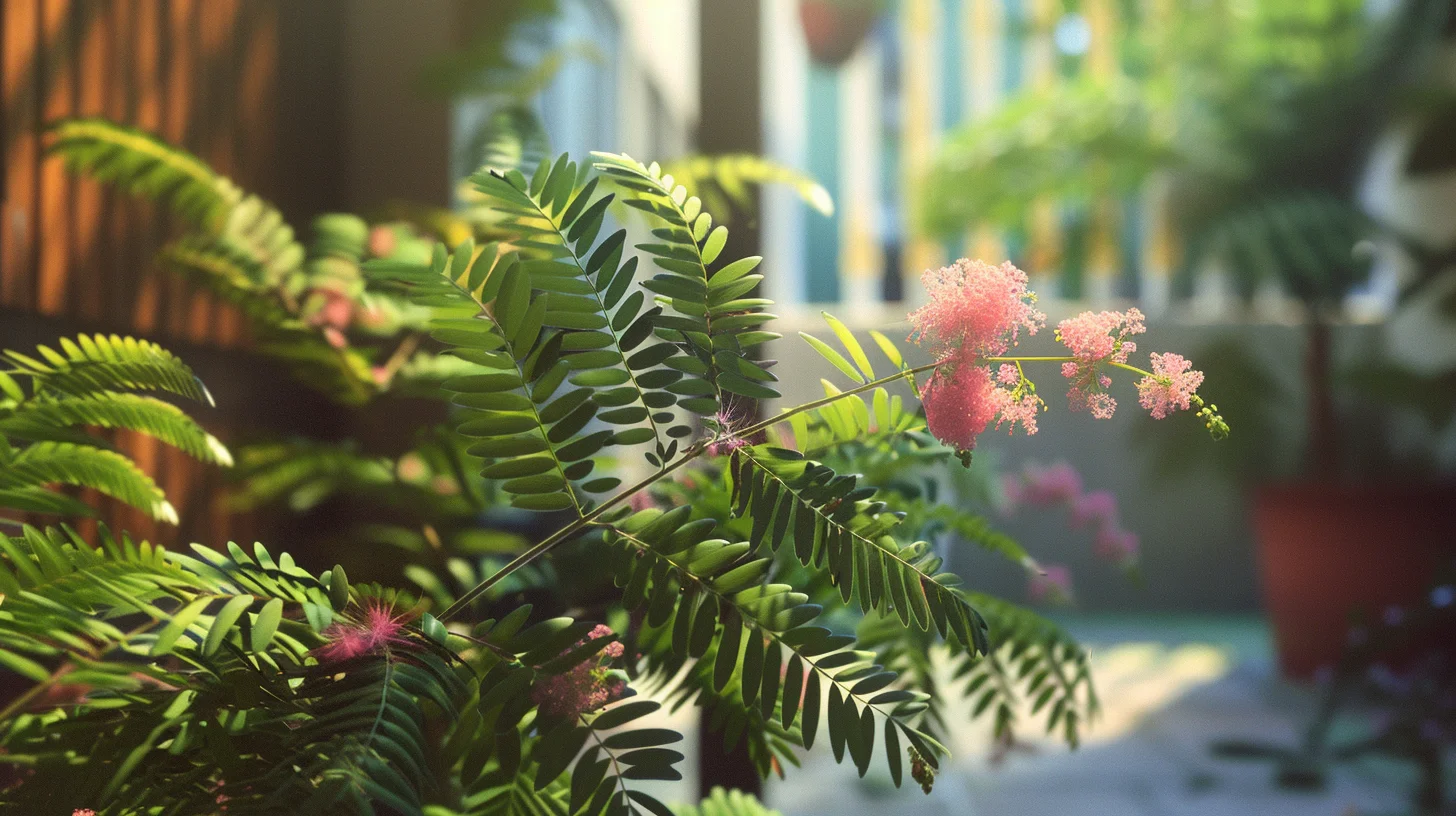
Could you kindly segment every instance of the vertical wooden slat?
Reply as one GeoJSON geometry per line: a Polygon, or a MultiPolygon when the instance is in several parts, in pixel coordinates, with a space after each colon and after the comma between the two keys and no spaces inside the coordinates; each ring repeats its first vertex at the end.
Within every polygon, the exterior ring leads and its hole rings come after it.
{"type": "MultiPolygon", "coordinates": [[[[195,150],[196,130],[206,112],[200,110],[197,101],[198,91],[201,86],[201,67],[197,46],[199,4],[194,0],[171,0],[166,10],[165,33],[167,52],[165,109],[161,135],[170,142],[195,150]]],[[[189,286],[159,270],[164,279],[166,326],[170,336],[183,337],[190,296],[189,286]]]]}
{"type": "MultiPolygon", "coordinates": [[[[42,314],[60,315],[66,309],[67,283],[71,271],[70,244],[72,184],[60,161],[43,161],[39,168],[39,216],[34,230],[37,254],[36,307],[42,314]]],[[[42,54],[37,62],[40,81],[41,116],[34,138],[39,139],[41,129],[46,123],[72,115],[73,109],[73,90],[76,51],[71,35],[70,18],[71,0],[44,0],[41,16],[42,54]]]]}
{"type": "MultiPolygon", "coordinates": [[[[273,172],[276,164],[277,114],[280,9],[277,0],[255,0],[246,5],[245,13],[236,26],[239,38],[238,73],[238,125],[233,129],[234,147],[237,157],[236,177],[246,188],[255,189],[273,172]]],[[[216,339],[227,345],[234,345],[243,340],[243,325],[238,309],[223,304],[220,309],[216,339]]]]}
{"type": "MultiPolygon", "coordinates": [[[[105,230],[102,240],[103,250],[98,268],[94,271],[104,304],[104,322],[114,326],[134,326],[132,308],[136,287],[134,266],[127,254],[133,222],[137,220],[137,208],[134,199],[111,191],[103,204],[105,230]]],[[[105,113],[113,121],[125,123],[133,120],[135,107],[133,3],[106,0],[104,4],[104,24],[109,40],[107,72],[111,79],[106,92],[105,113]]]]}
{"type": "MultiPolygon", "coordinates": [[[[923,186],[923,179],[929,168],[937,135],[936,129],[939,93],[938,70],[937,4],[929,0],[908,0],[901,5],[903,25],[903,124],[901,168],[904,201],[917,201],[923,186]]],[[[920,234],[913,228],[907,228],[901,265],[905,299],[908,305],[918,305],[926,295],[917,282],[922,271],[942,265],[945,253],[940,243],[920,234]]]]}
{"type": "MultiPolygon", "coordinates": [[[[72,271],[69,296],[72,302],[72,313],[83,321],[94,323],[103,319],[103,294],[97,270],[103,256],[101,245],[105,217],[110,214],[109,197],[104,187],[95,180],[82,176],[74,180],[74,223],[70,234],[72,271]]],[[[106,113],[107,90],[110,86],[109,54],[110,48],[103,0],[73,0],[72,37],[78,48],[77,80],[74,84],[74,103],[77,116],[97,116],[106,113]]]]}
{"type": "MultiPolygon", "coordinates": [[[[202,78],[196,102],[198,110],[204,112],[204,119],[198,123],[196,148],[199,155],[221,173],[232,174],[235,156],[232,143],[236,112],[231,100],[234,88],[232,27],[238,15],[238,0],[209,0],[200,10],[198,22],[198,52],[202,67],[200,74],[202,78]]],[[[200,342],[210,341],[213,324],[214,300],[199,291],[193,295],[187,308],[185,332],[190,339],[200,342]]]]}
{"type": "Polygon", "coordinates": [[[38,78],[40,13],[39,0],[5,0],[0,5],[1,25],[0,57],[3,61],[3,102],[5,113],[4,134],[5,187],[0,205],[0,304],[26,309],[31,306],[34,245],[36,174],[38,147],[35,135],[38,78]]]}
{"type": "MultiPolygon", "coordinates": [[[[154,133],[161,126],[162,110],[161,44],[162,16],[159,0],[132,0],[135,16],[133,22],[136,107],[132,124],[154,133]]],[[[149,333],[157,331],[161,324],[160,309],[164,284],[158,276],[150,273],[157,244],[158,226],[157,209],[142,200],[127,203],[139,215],[128,237],[126,256],[130,264],[129,277],[135,287],[136,297],[132,310],[133,324],[138,330],[149,333]]]]}

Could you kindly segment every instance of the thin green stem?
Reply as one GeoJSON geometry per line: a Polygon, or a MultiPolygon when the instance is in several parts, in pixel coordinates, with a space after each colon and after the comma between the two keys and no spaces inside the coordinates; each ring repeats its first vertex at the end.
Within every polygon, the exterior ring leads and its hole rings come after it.
{"type": "Polygon", "coordinates": [[[615,506],[696,458],[706,450],[710,443],[705,441],[692,446],[678,459],[635,484],[627,488],[594,509],[578,518],[521,554],[463,595],[454,603],[438,616],[441,621],[447,621],[464,609],[477,598],[511,573],[528,564],[593,522],[615,506]]]}
{"type": "Polygon", "coordinates": [[[1122,363],[1112,362],[1107,364],[1109,365],[1145,376],[1156,376],[1153,373],[1137,367],[1122,363]]]}
{"type": "MultiPolygon", "coordinates": [[[[594,522],[615,506],[702,455],[710,446],[710,440],[696,444],[675,461],[619,493],[590,512],[585,514],[518,556],[491,576],[467,592],[438,617],[443,621],[451,619],[479,597],[510,574],[533,561],[594,522]]],[[[736,437],[747,438],[796,415],[831,404],[841,399],[893,383],[936,368],[947,361],[941,360],[914,367],[902,369],[891,375],[795,407],[735,432],[736,437]]],[[[985,362],[1062,362],[1075,361],[1074,357],[988,357],[985,362]]],[[[1134,367],[1118,363],[1110,364],[1142,374],[1148,373],[1134,367]]]]}
{"type": "Polygon", "coordinates": [[[822,407],[849,396],[865,392],[912,376],[919,373],[936,368],[947,361],[942,360],[931,363],[898,371],[894,374],[864,384],[787,410],[775,416],[735,432],[738,437],[746,438],[799,414],[822,407]]]}
{"type": "MultiPolygon", "coordinates": [[[[473,587],[439,615],[440,621],[447,621],[463,610],[472,602],[510,574],[533,561],[594,522],[612,508],[702,455],[711,446],[711,439],[695,444],[676,460],[614,496],[590,512],[585,514],[518,556],[485,580],[473,587]]],[[[936,362],[902,370],[894,374],[783,412],[776,416],[736,432],[737,435],[745,438],[798,414],[830,404],[840,399],[891,383],[937,367],[945,361],[936,362]]]]}

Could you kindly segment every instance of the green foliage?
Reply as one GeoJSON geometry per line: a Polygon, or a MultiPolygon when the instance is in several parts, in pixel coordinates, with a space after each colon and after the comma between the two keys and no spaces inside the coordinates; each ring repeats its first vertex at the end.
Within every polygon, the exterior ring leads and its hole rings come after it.
{"type": "MultiPolygon", "coordinates": [[[[68,166],[133,194],[152,198],[183,218],[191,230],[159,251],[161,265],[238,308],[247,318],[263,350],[289,363],[302,380],[346,403],[363,403],[387,386],[372,367],[380,350],[348,341],[344,330],[390,334],[410,326],[411,316],[396,303],[366,293],[358,264],[367,253],[368,226],[354,215],[323,215],[314,221],[314,241],[306,248],[273,205],[238,188],[195,156],[146,132],[97,119],[61,120],[50,127],[49,150],[63,157],[68,166]]],[[[390,255],[408,255],[422,250],[417,242],[394,240],[390,255]]],[[[391,375],[397,366],[386,365],[383,372],[391,375]]]]}
{"type": "Polygon", "coordinates": [[[962,126],[949,135],[924,179],[924,197],[917,204],[917,221],[928,233],[947,237],[964,235],[969,225],[986,224],[1014,228],[1024,227],[1035,203],[1045,200],[1085,207],[1101,196],[1120,195],[1135,190],[1151,172],[1176,161],[1169,131],[1156,125],[1154,112],[1139,90],[1127,83],[1112,84],[1086,79],[1063,86],[1025,93],[1009,101],[989,117],[962,126]]]}
{"type": "Polygon", "coordinates": [[[1203,256],[1223,260],[1242,296],[1252,297],[1259,281],[1276,280],[1286,292],[1305,303],[1323,309],[1337,308],[1349,291],[1367,278],[1372,258],[1358,249],[1356,244],[1375,235],[1368,220],[1353,205],[1334,196],[1311,193],[1298,193],[1284,197],[1250,202],[1211,227],[1204,239],[1203,256]]]}
{"type": "MultiPolygon", "coordinates": [[[[773,339],[756,258],[726,259],[727,231],[675,174],[618,154],[540,162],[530,176],[502,163],[473,176],[494,233],[424,248],[350,216],[323,216],[306,251],[264,206],[154,139],[97,124],[57,138],[77,164],[195,215],[199,229],[168,249],[170,259],[228,293],[264,331],[265,345],[350,402],[386,391],[449,402],[446,424],[422,428],[409,450],[381,457],[349,442],[273,441],[244,451],[239,506],[285,501],[302,511],[342,493],[363,498],[384,520],[347,534],[349,542],[397,545],[412,591],[349,581],[342,565],[318,575],[260,546],[173,554],[104,533],[98,550],[67,529],[0,538],[0,663],[37,684],[0,716],[0,759],[33,772],[0,801],[33,812],[208,812],[225,796],[228,813],[591,814],[670,813],[634,782],[680,779],[680,734],[655,724],[659,704],[699,706],[729,746],[743,743],[760,774],[782,773],[819,741],[863,775],[880,760],[900,786],[906,761],[922,786],[945,754],[945,696],[963,692],[1007,734],[1024,699],[1072,744],[1095,707],[1084,653],[1057,628],[1009,603],[964,590],[932,542],[966,541],[1034,569],[1029,553],[946,493],[956,453],[934,441],[911,403],[919,372],[883,334],[873,333],[875,361],[845,323],[825,315],[832,341],[803,337],[852,386],[754,423],[755,402],[775,398],[773,364],[756,356],[773,339]],[[514,511],[560,512],[549,536],[483,529],[497,518],[553,520],[514,511]],[[614,204],[645,214],[630,230],[607,227],[614,204]],[[570,617],[535,616],[536,607],[606,617],[616,631],[570,617]],[[405,335],[381,367],[367,339],[405,335]],[[385,315],[378,326],[338,318],[341,305],[385,315]],[[951,662],[958,679],[938,685],[931,656],[951,662]],[[41,702],[60,687],[74,694],[66,706],[41,702]]],[[[206,394],[177,360],[148,345],[89,337],[34,358],[7,352],[0,417],[4,480],[24,473],[29,499],[63,475],[137,501],[165,501],[123,458],[69,431],[76,424],[137,428],[219,464],[227,452],[170,405],[130,392],[153,389],[196,398],[206,394]]],[[[775,170],[735,157],[689,177],[769,178],[775,170]]],[[[767,812],[751,800],[718,794],[692,812],[720,816],[767,812]]]]}
{"type": "Polygon", "coordinates": [[[152,479],[102,437],[85,432],[83,428],[125,429],[152,436],[206,462],[228,466],[233,462],[227,448],[177,407],[140,391],[153,391],[211,403],[211,397],[186,364],[154,344],[132,338],[82,335],[59,340],[60,351],[41,345],[32,356],[13,350],[0,350],[0,360],[11,366],[0,373],[0,507],[45,514],[88,515],[92,511],[84,504],[52,488],[59,485],[93,489],[142,510],[158,520],[177,523],[176,511],[152,479]]]}
{"type": "Polygon", "coordinates": [[[700,197],[708,211],[725,214],[736,208],[751,211],[756,209],[750,188],[777,185],[786,187],[807,204],[822,215],[829,216],[834,213],[834,203],[824,187],[807,174],[757,155],[736,153],[711,155],[693,155],[662,163],[663,173],[671,176],[692,194],[700,197]]]}
{"type": "Polygon", "coordinates": [[[536,714],[532,685],[569,670],[607,645],[601,637],[573,647],[593,626],[558,617],[525,628],[529,605],[475,627],[470,638],[452,637],[433,617],[413,615],[408,597],[349,585],[341,567],[314,577],[287,556],[229,546],[227,554],[195,546],[193,556],[175,555],[102,532],[102,547],[94,550],[72,531],[25,529],[20,537],[0,539],[7,563],[0,567],[6,614],[0,617],[0,663],[40,685],[6,713],[0,735],[6,759],[32,771],[23,785],[0,794],[0,802],[36,813],[90,807],[108,815],[163,803],[174,812],[206,812],[225,796],[229,812],[370,813],[377,804],[420,815],[430,802],[471,814],[534,812],[526,800],[554,803],[548,812],[575,813],[600,793],[599,812],[611,798],[661,805],[626,783],[637,779],[676,778],[677,753],[656,748],[681,736],[637,725],[657,704],[629,702],[560,723],[536,714]],[[400,624],[382,645],[337,658],[321,650],[351,628],[366,632],[371,608],[385,610],[400,624]],[[27,700],[51,688],[83,691],[87,696],[74,706],[24,711],[27,700]],[[592,786],[550,784],[573,763],[592,786]],[[577,751],[589,737],[599,744],[577,759],[577,751]],[[84,757],[92,772],[77,776],[77,757],[84,757]]]}
{"type": "MultiPolygon", "coordinates": [[[[861,775],[866,772],[877,740],[877,716],[924,754],[934,756],[945,750],[929,735],[912,726],[914,717],[925,709],[925,697],[915,692],[888,688],[897,678],[873,660],[873,655],[853,650],[854,639],[813,624],[823,609],[788,584],[762,582],[773,562],[769,557],[745,560],[756,548],[754,543],[711,538],[713,522],[690,522],[691,508],[681,507],[668,513],[647,509],[611,525],[606,541],[619,545],[616,572],[628,610],[645,607],[648,641],[655,630],[675,659],[661,659],[655,670],[671,676],[691,658],[698,658],[700,691],[720,695],[732,684],[732,698],[744,709],[739,716],[758,717],[760,724],[776,717],[785,729],[799,724],[797,735],[805,747],[813,747],[822,716],[837,760],[847,746],[861,775]],[[828,688],[828,705],[822,712],[819,705],[820,687],[828,688]],[[786,666],[782,681],[777,669],[786,666]]],[[[902,758],[897,753],[885,756],[893,770],[902,758]]],[[[729,742],[737,742],[732,733],[748,723],[729,726],[729,742]]]]}
{"type": "Polygon", "coordinates": [[[783,816],[780,812],[764,806],[751,796],[739,791],[729,791],[715,787],[706,799],[695,806],[681,806],[674,809],[677,816],[783,816]]]}

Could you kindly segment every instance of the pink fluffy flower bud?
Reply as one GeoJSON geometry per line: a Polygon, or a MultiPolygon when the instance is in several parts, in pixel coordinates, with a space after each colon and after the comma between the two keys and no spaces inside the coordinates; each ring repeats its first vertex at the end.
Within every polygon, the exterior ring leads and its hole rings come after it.
{"type": "Polygon", "coordinates": [[[1094,553],[1098,556],[1115,563],[1124,564],[1136,560],[1139,550],[1139,540],[1136,534],[1111,524],[1102,526],[1097,535],[1094,544],[1094,553]]]}
{"type": "MultiPolygon", "coordinates": [[[[610,671],[610,662],[624,655],[624,647],[620,641],[613,641],[605,645],[595,656],[575,665],[564,673],[547,677],[532,688],[531,697],[543,715],[561,719],[575,719],[621,698],[626,690],[626,683],[619,673],[610,671]]],[[[613,634],[612,630],[604,625],[596,625],[578,645],[613,634]]]]}
{"type": "Polygon", "coordinates": [[[1083,482],[1076,470],[1067,462],[1060,462],[1044,468],[1028,464],[1023,472],[1023,483],[1022,498],[1025,503],[1038,506],[1045,506],[1073,501],[1081,494],[1083,482]]]}
{"type": "Polygon", "coordinates": [[[909,316],[914,328],[910,338],[928,347],[938,359],[961,354],[983,357],[1003,354],[1014,344],[1021,329],[1032,335],[1045,323],[1045,315],[1033,308],[1035,297],[1027,288],[1027,275],[1009,262],[996,266],[977,260],[960,259],[950,266],[924,273],[922,280],[930,301],[909,316]]]}
{"type": "Polygon", "coordinates": [[[1117,501],[1115,495],[1109,491],[1090,491],[1077,499],[1072,506],[1071,515],[1072,524],[1079,529],[1094,523],[1098,525],[1115,525],[1117,520],[1117,501]]]}
{"type": "Polygon", "coordinates": [[[380,653],[392,647],[404,647],[410,645],[405,633],[406,615],[396,615],[392,608],[377,600],[370,600],[364,605],[361,612],[351,613],[348,617],[329,626],[323,633],[328,642],[312,652],[323,663],[346,661],[363,655],[380,653]]]}
{"type": "Polygon", "coordinates": [[[1086,312],[1058,323],[1056,337],[1066,345],[1076,360],[1062,364],[1062,374],[1071,381],[1068,392],[1069,406],[1072,410],[1087,412],[1100,419],[1111,418],[1117,402],[1105,391],[1111,380],[1096,367],[1108,363],[1125,363],[1129,355],[1137,347],[1128,337],[1145,331],[1144,316],[1137,308],[1122,312],[1086,312]]]}
{"type": "Polygon", "coordinates": [[[1154,375],[1145,377],[1137,384],[1140,405],[1148,410],[1155,419],[1165,418],[1175,410],[1190,410],[1192,397],[1204,380],[1204,373],[1191,369],[1191,362],[1179,355],[1171,353],[1152,353],[1150,357],[1154,375]]]}
{"type": "Polygon", "coordinates": [[[995,417],[1001,407],[1001,399],[992,380],[989,367],[959,362],[950,367],[943,367],[937,370],[923,390],[922,399],[925,409],[928,428],[936,438],[962,452],[974,449],[976,438],[995,417]]]}

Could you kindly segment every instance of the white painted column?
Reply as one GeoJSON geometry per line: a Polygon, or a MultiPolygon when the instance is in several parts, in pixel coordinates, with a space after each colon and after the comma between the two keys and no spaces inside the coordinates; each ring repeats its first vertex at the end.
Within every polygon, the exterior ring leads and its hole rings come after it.
{"type": "Polygon", "coordinates": [[[883,269],[880,178],[880,76],[882,57],[880,44],[872,40],[862,45],[853,58],[840,69],[839,85],[840,129],[840,201],[836,203],[842,215],[840,238],[839,268],[842,309],[847,313],[875,314],[882,302],[881,278],[883,269]]]}
{"type": "Polygon", "coordinates": [[[903,203],[906,219],[901,273],[904,279],[905,304],[909,307],[921,305],[927,298],[919,282],[922,271],[943,265],[945,259],[942,244],[918,233],[915,210],[921,197],[922,179],[929,169],[938,138],[936,122],[939,118],[940,83],[939,76],[938,0],[902,0],[903,105],[903,147],[902,151],[903,203]]]}
{"type": "MultiPolygon", "coordinates": [[[[795,0],[760,0],[762,15],[762,88],[765,152],[768,157],[789,167],[802,168],[806,166],[807,148],[807,92],[808,56],[795,0]]],[[[806,209],[795,193],[782,185],[768,185],[763,188],[761,230],[764,261],[761,266],[765,296],[781,305],[783,315],[798,306],[806,275],[804,224],[806,209]]]]}

